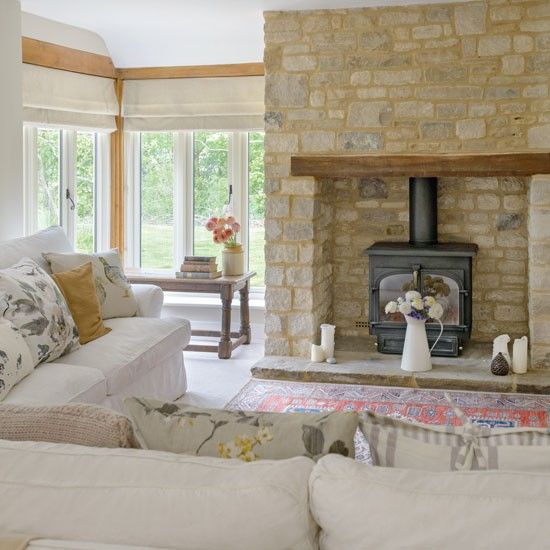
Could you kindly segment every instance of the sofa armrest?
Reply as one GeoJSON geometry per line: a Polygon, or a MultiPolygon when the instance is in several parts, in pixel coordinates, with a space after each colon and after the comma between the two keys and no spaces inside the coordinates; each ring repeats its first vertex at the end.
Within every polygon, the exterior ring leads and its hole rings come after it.
{"type": "Polygon", "coordinates": [[[164,294],[161,288],[157,286],[148,284],[133,284],[132,289],[138,304],[138,312],[137,316],[142,317],[149,317],[160,318],[164,299],[164,294]]]}

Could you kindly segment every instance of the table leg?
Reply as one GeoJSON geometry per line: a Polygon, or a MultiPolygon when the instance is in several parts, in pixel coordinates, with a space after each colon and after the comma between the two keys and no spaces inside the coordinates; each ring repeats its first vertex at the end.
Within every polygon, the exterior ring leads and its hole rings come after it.
{"type": "Polygon", "coordinates": [[[240,332],[239,330],[241,336],[246,336],[246,340],[242,343],[246,345],[250,344],[251,340],[250,313],[249,315],[249,288],[250,284],[248,280],[245,286],[239,290],[240,296],[240,332]]]}
{"type": "Polygon", "coordinates": [[[227,359],[231,358],[232,349],[231,332],[231,306],[233,295],[233,290],[230,286],[222,288],[220,295],[222,303],[222,322],[218,352],[218,357],[221,359],[227,359]]]}

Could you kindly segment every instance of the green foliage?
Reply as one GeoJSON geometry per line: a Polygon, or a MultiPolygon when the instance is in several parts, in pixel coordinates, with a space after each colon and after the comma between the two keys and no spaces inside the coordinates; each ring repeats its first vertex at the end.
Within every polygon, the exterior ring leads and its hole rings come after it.
{"type": "Polygon", "coordinates": [[[55,224],[59,224],[60,186],[60,131],[56,130],[38,129],[37,134],[37,174],[38,180],[37,199],[38,229],[42,229],[55,224]]]}

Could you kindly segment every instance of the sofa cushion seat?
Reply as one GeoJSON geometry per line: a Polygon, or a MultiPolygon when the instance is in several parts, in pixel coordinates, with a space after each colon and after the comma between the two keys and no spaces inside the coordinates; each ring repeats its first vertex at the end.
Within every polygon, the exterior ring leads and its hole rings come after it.
{"type": "Polygon", "coordinates": [[[208,457],[199,457],[132,449],[106,449],[34,442],[17,442],[0,440],[0,501],[5,505],[0,516],[0,531],[31,533],[37,537],[163,548],[195,550],[315,550],[317,530],[308,509],[308,482],[314,463],[306,457],[249,463],[208,457]]]}
{"type": "Polygon", "coordinates": [[[114,395],[124,390],[124,388],[145,374],[156,365],[186,347],[190,339],[191,331],[189,321],[179,318],[167,318],[161,319],[132,317],[134,318],[116,318],[105,321],[105,325],[112,329],[110,333],[83,346],[74,352],[61,358],[62,362],[74,365],[75,369],[81,367],[95,368],[102,372],[106,380],[107,395],[114,395]]]}
{"type": "Polygon", "coordinates": [[[105,377],[100,370],[93,368],[81,368],[59,362],[43,363],[35,368],[32,374],[21,381],[12,389],[3,402],[7,404],[49,405],[62,404],[70,402],[101,403],[105,398],[107,389],[105,377]]]}

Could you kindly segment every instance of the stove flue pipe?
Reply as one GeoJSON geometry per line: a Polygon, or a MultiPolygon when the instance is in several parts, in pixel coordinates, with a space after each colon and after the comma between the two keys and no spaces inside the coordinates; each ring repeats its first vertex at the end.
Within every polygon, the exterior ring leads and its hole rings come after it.
{"type": "Polygon", "coordinates": [[[411,177],[409,180],[409,209],[410,219],[409,224],[410,244],[416,246],[423,246],[437,244],[438,240],[437,231],[437,197],[438,179],[435,177],[411,177]]]}

